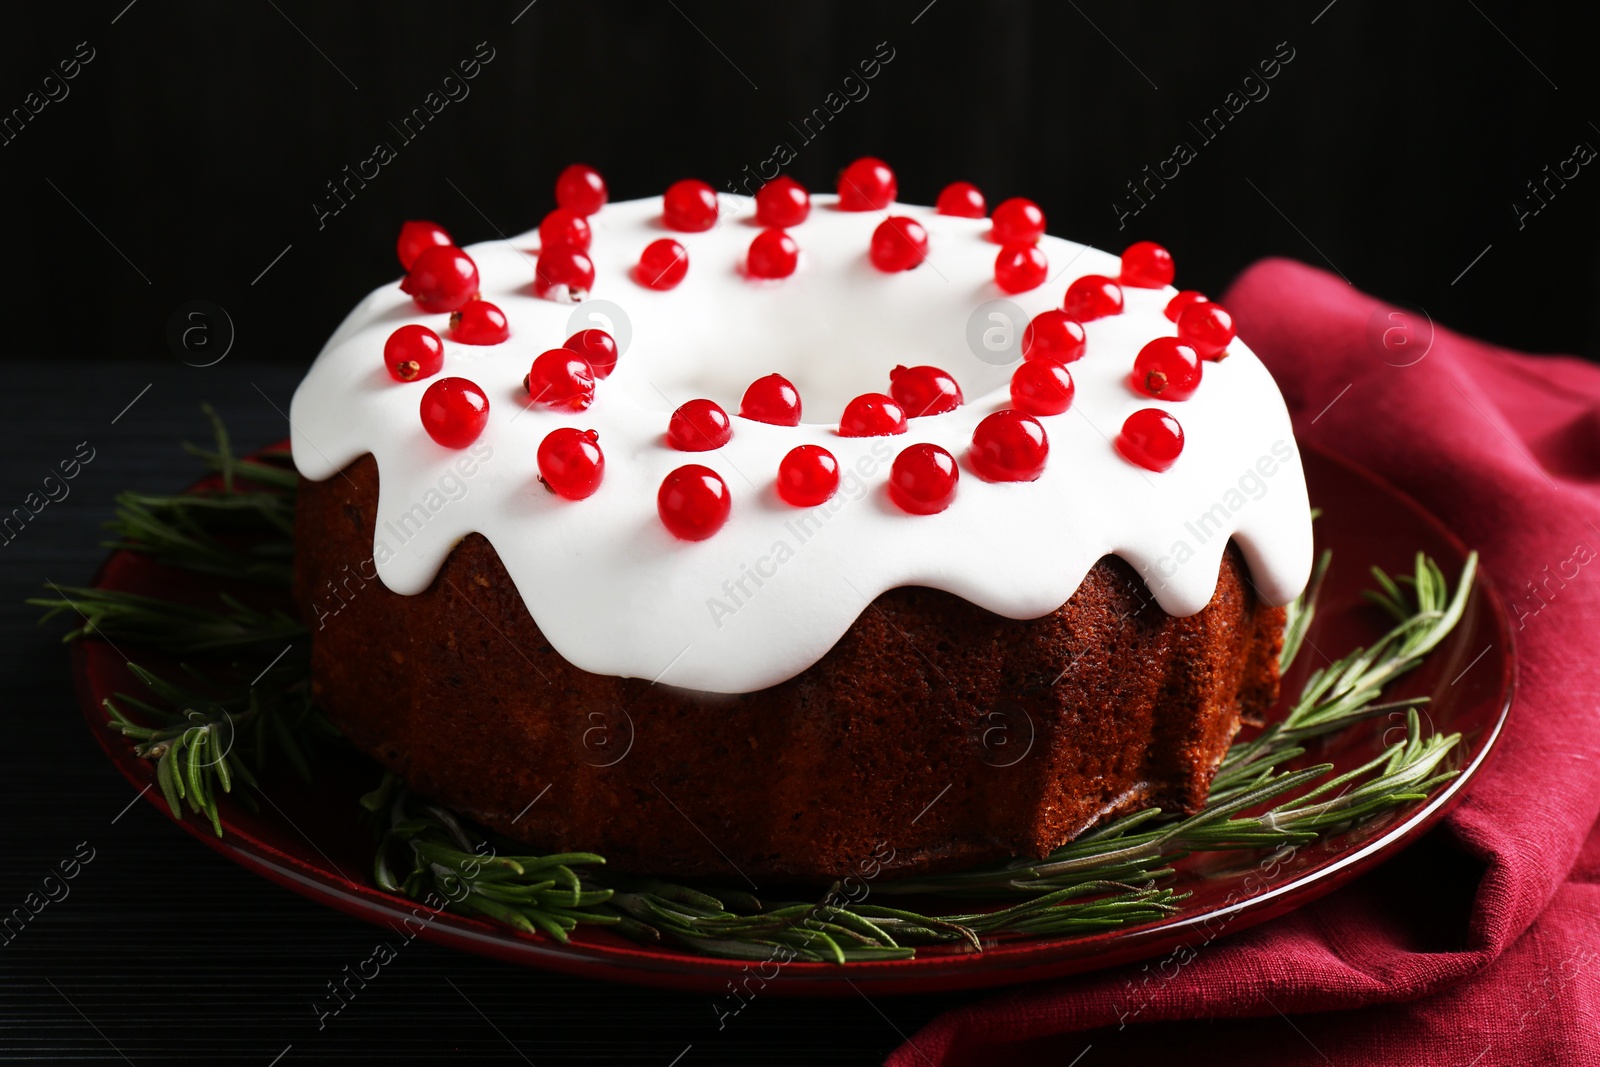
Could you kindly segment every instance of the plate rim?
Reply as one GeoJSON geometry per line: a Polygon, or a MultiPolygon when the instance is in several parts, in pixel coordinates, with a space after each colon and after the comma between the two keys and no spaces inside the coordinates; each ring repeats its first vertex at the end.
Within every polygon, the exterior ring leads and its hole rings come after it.
{"type": "MultiPolygon", "coordinates": [[[[1514,704],[1521,665],[1504,599],[1481,567],[1474,578],[1475,593],[1505,640],[1500,691],[1492,724],[1456,777],[1378,836],[1314,869],[1234,903],[1168,917],[1130,929],[1103,931],[1072,938],[1039,938],[1002,943],[983,952],[840,964],[799,961],[778,964],[779,974],[760,990],[778,995],[820,996],[847,995],[862,985],[888,995],[981,988],[1093,972],[1153,957],[1185,941],[1199,925],[1225,919],[1228,929],[1214,937],[1233,935],[1303,906],[1346,883],[1338,875],[1353,866],[1363,869],[1401,849],[1442,820],[1460,801],[1497,750],[1514,704]],[[1098,942],[1107,947],[1086,967],[1082,955],[1062,955],[1063,946],[1098,942]]],[[[332,871],[290,856],[222,817],[226,837],[215,837],[208,822],[189,817],[173,820],[149,762],[136,758],[122,736],[107,728],[93,682],[92,655],[116,654],[108,642],[94,640],[73,642],[70,665],[81,710],[99,746],[128,781],[167,818],[223,856],[285,888],[351,916],[393,930],[390,922],[425,914],[429,917],[414,937],[524,966],[638,985],[721,993],[728,979],[747,975],[755,962],[697,955],[665,942],[653,947],[578,941],[562,944],[542,935],[530,936],[474,918],[432,909],[371,885],[352,882],[328,859],[332,871]]],[[[1444,523],[1393,482],[1339,453],[1309,441],[1298,446],[1372,484],[1429,526],[1464,559],[1471,551],[1444,523]]],[[[121,549],[102,560],[89,585],[100,586],[121,549]]]]}

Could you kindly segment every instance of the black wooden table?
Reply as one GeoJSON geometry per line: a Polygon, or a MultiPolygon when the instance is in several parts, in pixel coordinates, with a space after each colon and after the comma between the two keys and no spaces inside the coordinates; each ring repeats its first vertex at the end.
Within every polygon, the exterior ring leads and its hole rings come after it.
{"type": "Polygon", "coordinates": [[[756,999],[720,1030],[710,996],[672,994],[520,969],[419,942],[320,1030],[314,1007],[330,981],[369,955],[379,931],[253,876],[198,844],[134,791],[104,758],[75,702],[60,625],[38,626],[38,611],[21,603],[51,582],[85,584],[104,555],[101,528],[120,490],[173,491],[192,479],[198,467],[179,444],[210,440],[199,402],[209,399],[224,417],[240,450],[286,437],[286,409],[300,370],[231,359],[203,370],[179,363],[13,364],[7,370],[0,517],[9,514],[85,441],[95,456],[73,481],[0,548],[0,646],[3,650],[4,740],[0,742],[0,809],[4,814],[0,917],[23,905],[62,861],[92,849],[93,859],[24,925],[0,936],[0,1062],[147,1063],[174,1060],[268,1065],[341,1060],[440,1064],[471,1056],[479,1062],[552,1064],[875,1063],[931,1017],[973,996],[823,1000],[756,999]]]}

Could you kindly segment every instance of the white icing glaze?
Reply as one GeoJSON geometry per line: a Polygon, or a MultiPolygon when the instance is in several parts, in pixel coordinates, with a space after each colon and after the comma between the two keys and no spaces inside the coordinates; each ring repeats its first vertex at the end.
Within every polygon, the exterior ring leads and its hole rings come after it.
{"type": "MultiPolygon", "coordinates": [[[[1070,366],[1077,397],[1069,412],[1040,419],[1050,436],[1049,466],[1036,483],[985,483],[963,458],[978,420],[1009,405],[1009,367],[983,363],[968,346],[968,318],[983,301],[1008,298],[1031,316],[1058,304],[1069,282],[1086,273],[1118,275],[1117,257],[1053,237],[1043,239],[1052,278],[1037,290],[1008,297],[995,287],[988,223],[897,204],[890,211],[918,218],[930,233],[930,260],[920,269],[888,276],[869,265],[866,248],[882,214],[839,212],[832,196],[814,196],[810,219],[791,231],[803,251],[795,277],[753,282],[741,273],[755,227],[751,202],[725,196],[720,224],[704,234],[672,234],[688,248],[689,275],[675,291],[648,291],[630,275],[642,247],[664,234],[658,198],[609,205],[593,218],[594,299],[621,305],[631,324],[631,343],[586,413],[559,413],[527,404],[522,381],[534,356],[566,339],[575,308],[531,295],[536,232],[472,246],[484,296],[509,316],[511,340],[478,348],[449,341],[446,316],[424,314],[392,283],[370,294],[334,333],[296,393],[291,410],[294,463],[305,477],[322,481],[369,452],[382,472],[373,562],[385,586],[404,595],[427,589],[458,540],[475,531],[490,540],[550,645],[583,670],[726,694],[765,688],[800,673],[826,653],[878,593],[907,584],[941,588],[1008,618],[1038,618],[1062,606],[1100,557],[1114,553],[1133,564],[1169,615],[1192,615],[1210,600],[1229,536],[1242,547],[1257,591],[1271,604],[1287,603],[1304,587],[1313,550],[1302,468],[1282,398],[1263,364],[1239,341],[1221,363],[1208,363],[1193,399],[1161,405],[1126,384],[1135,354],[1152,337],[1176,333],[1161,311],[1174,292],[1125,288],[1125,313],[1087,324],[1087,355],[1070,366]],[[459,453],[433,443],[417,413],[426,382],[394,383],[383,368],[382,344],[397,326],[424,322],[445,338],[444,374],[471,378],[488,394],[492,414],[478,445],[459,453]],[[939,366],[957,377],[969,402],[948,414],[912,420],[906,436],[841,439],[835,421],[849,397],[886,388],[894,364],[939,366]],[[711,539],[693,544],[670,536],[656,514],[656,490],[668,471],[701,462],[722,474],[734,498],[731,520],[711,539]],[[963,461],[953,506],[936,516],[908,516],[888,501],[885,483],[893,456],[905,445],[937,442],[963,461]],[[562,424],[596,429],[607,460],[603,486],[587,501],[563,501],[539,483],[535,450],[546,433],[562,424]],[[850,477],[827,505],[799,510],[780,502],[771,484],[783,453],[807,441],[830,448],[850,477]],[[1169,472],[1149,473],[1125,461],[1110,444],[1127,415],[1147,405],[1168,408],[1185,428],[1184,453],[1169,472]],[[663,442],[669,411],[696,395],[714,398],[735,418],[732,442],[714,453],[678,453],[663,442]],[[775,370],[798,385],[807,422],[793,429],[749,422],[735,415],[745,385],[775,370]]],[[[340,600],[328,590],[318,611],[336,611],[340,600]]]]}

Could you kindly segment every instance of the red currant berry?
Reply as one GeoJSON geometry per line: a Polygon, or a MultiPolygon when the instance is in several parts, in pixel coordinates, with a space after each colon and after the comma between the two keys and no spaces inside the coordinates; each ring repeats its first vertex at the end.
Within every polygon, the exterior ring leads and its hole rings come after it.
{"type": "Polygon", "coordinates": [[[586,300],[594,282],[595,274],[593,263],[583,251],[568,245],[556,245],[543,248],[536,260],[534,290],[536,295],[562,302],[579,303],[586,300]]]}
{"type": "Polygon", "coordinates": [[[434,246],[419,252],[401,285],[402,291],[410,295],[421,310],[431,313],[449,312],[458,309],[479,292],[479,275],[475,264],[467,253],[453,246],[434,246]]]}
{"type": "Polygon", "coordinates": [[[759,188],[755,196],[756,221],[768,228],[784,229],[799,225],[807,219],[810,211],[810,198],[806,189],[793,179],[786,176],[781,176],[759,188]]]}
{"type": "Polygon", "coordinates": [[[1063,301],[1062,310],[1081,323],[1121,313],[1123,309],[1123,295],[1120,287],[1115,281],[1100,275],[1086,275],[1077,279],[1068,287],[1063,301]]]}
{"type": "Polygon", "coordinates": [[[559,410],[583,411],[593,403],[595,386],[592,368],[584,358],[565,348],[546,350],[534,360],[525,382],[532,401],[559,410]]]}
{"type": "Polygon", "coordinates": [[[743,396],[739,412],[742,417],[756,421],[775,425],[794,426],[800,424],[802,407],[800,395],[791,382],[775,373],[758,379],[749,386],[743,396]]]}
{"type": "Polygon", "coordinates": [[[994,210],[992,217],[991,240],[1003,245],[1036,243],[1045,233],[1046,221],[1042,209],[1033,201],[1023,198],[1011,198],[1000,203],[994,210]]]}
{"type": "Polygon", "coordinates": [[[940,193],[936,203],[936,213],[943,215],[968,218],[982,218],[987,214],[986,203],[982,194],[975,185],[965,182],[956,182],[949,185],[940,193]]]}
{"type": "Polygon", "coordinates": [[[435,442],[449,448],[465,448],[480,436],[488,420],[489,402],[482,390],[473,382],[461,377],[446,377],[431,383],[423,395],[420,407],[420,415],[424,429],[435,442]]]}
{"type": "Polygon", "coordinates": [[[409,271],[418,256],[430,247],[452,247],[454,243],[449,234],[437,224],[427,220],[409,220],[403,223],[397,242],[397,253],[403,269],[409,271]]]}
{"type": "Polygon", "coordinates": [[[781,460],[776,481],[777,494],[786,502],[796,507],[809,507],[823,503],[834,495],[840,483],[839,467],[836,458],[826,449],[811,443],[794,447],[781,460]]]}
{"type": "Polygon", "coordinates": [[[892,464],[889,482],[889,495],[895,504],[908,513],[921,515],[934,514],[945,510],[954,499],[959,478],[958,464],[949,452],[936,445],[923,443],[910,446],[899,453],[892,464]]]}
{"type": "Polygon", "coordinates": [[[1146,344],[1137,355],[1130,381],[1136,391],[1164,400],[1183,401],[1191,397],[1201,383],[1202,367],[1200,356],[1194,347],[1175,337],[1158,337],[1146,344]]]}
{"type": "Polygon", "coordinates": [[[673,449],[689,452],[711,451],[720,448],[730,440],[732,435],[731,421],[722,407],[709,399],[693,399],[678,407],[670,417],[666,440],[673,449]]]}
{"type": "Polygon", "coordinates": [[[600,174],[591,167],[581,164],[572,164],[564,169],[558,176],[555,193],[557,202],[560,208],[585,216],[593,215],[603,207],[608,198],[607,186],[600,174]]]}
{"type": "Polygon", "coordinates": [[[663,199],[664,222],[668,228],[685,232],[702,232],[708,230],[715,224],[718,213],[717,195],[709,184],[695,179],[683,179],[668,187],[663,199]]]}
{"type": "Polygon", "coordinates": [[[1219,360],[1225,356],[1227,346],[1235,338],[1235,327],[1230,314],[1220,305],[1208,301],[1190,306],[1181,313],[1177,321],[1178,337],[1195,348],[1202,358],[1213,361],[1219,360]]]}
{"type": "Polygon", "coordinates": [[[1034,481],[1044,470],[1049,450],[1048,438],[1041,424],[1025,412],[1014,410],[1002,410],[985,417],[974,430],[969,456],[974,471],[988,481],[1034,481]]]}
{"type": "Polygon", "coordinates": [[[676,287],[685,278],[689,264],[687,252],[683,245],[671,238],[662,238],[648,244],[641,253],[636,272],[636,279],[646,287],[656,290],[669,290],[676,287]]]}
{"type": "Polygon", "coordinates": [[[700,541],[714,535],[725,523],[731,510],[731,498],[726,484],[716,472],[702,465],[690,464],[678,468],[667,475],[658,492],[658,512],[663,523],[673,535],[683,540],[700,541]]]}
{"type": "Polygon", "coordinates": [[[391,334],[384,346],[384,360],[391,377],[398,381],[405,382],[433,376],[443,368],[443,342],[433,330],[421,325],[412,324],[400,327],[391,334]]]}
{"type": "Polygon", "coordinates": [[[1075,394],[1075,386],[1067,366],[1050,359],[1025,360],[1013,374],[1010,386],[1010,394],[1015,407],[1031,415],[1054,415],[1063,413],[1070,408],[1075,394]]]}
{"type": "Polygon", "coordinates": [[[605,463],[603,453],[598,444],[598,433],[594,430],[581,430],[571,427],[560,427],[550,432],[539,445],[536,455],[541,478],[550,490],[567,499],[580,500],[592,495],[598,488],[603,477],[605,463]]]}
{"type": "Polygon", "coordinates": [[[912,269],[918,266],[927,258],[928,238],[926,230],[916,220],[902,216],[888,217],[877,227],[872,236],[870,246],[870,260],[881,271],[892,273],[912,269]]]}
{"type": "Polygon", "coordinates": [[[589,252],[592,239],[592,230],[585,216],[569,210],[558,208],[548,213],[539,226],[538,231],[542,248],[550,248],[557,245],[568,245],[582,252],[589,252]]]}
{"type": "Polygon", "coordinates": [[[897,365],[890,373],[890,394],[908,417],[930,416],[948,412],[960,406],[964,400],[960,387],[953,377],[941,369],[930,366],[905,367],[897,365]]]}
{"type": "Polygon", "coordinates": [[[997,285],[1006,293],[1016,294],[1036,288],[1046,280],[1048,272],[1048,262],[1044,252],[1033,244],[1004,245],[997,256],[995,264],[995,277],[997,285]]]}
{"type": "Polygon", "coordinates": [[[879,393],[867,393],[856,397],[847,404],[841,419],[838,432],[842,437],[868,437],[891,436],[905,433],[907,428],[906,417],[900,405],[887,395],[879,393]]]}
{"type": "Polygon", "coordinates": [[[798,247],[794,239],[781,229],[768,229],[760,233],[752,240],[747,257],[747,271],[751,277],[769,279],[785,278],[793,274],[798,263],[798,247]]]}
{"type": "Polygon", "coordinates": [[[851,211],[882,210],[894,202],[897,192],[897,180],[893,171],[883,161],[870,157],[863,157],[853,162],[841,172],[838,183],[838,206],[840,210],[851,211]]]}
{"type": "Polygon", "coordinates": [[[585,329],[571,336],[563,343],[562,347],[584,358],[589,363],[596,380],[608,378],[615,368],[618,358],[617,344],[610,334],[601,329],[585,329]]]}
{"type": "Polygon", "coordinates": [[[1045,359],[1064,364],[1076,361],[1084,355],[1086,344],[1086,335],[1082,325],[1064,312],[1057,310],[1047,310],[1034,317],[1023,332],[1022,349],[1025,360],[1045,359]]]}
{"type": "Polygon", "coordinates": [[[449,322],[452,339],[459,343],[475,345],[494,345],[506,341],[510,335],[508,320],[503,312],[495,305],[479,298],[470,301],[461,308],[451,314],[449,322]]]}
{"type": "Polygon", "coordinates": [[[1122,253],[1120,279],[1123,284],[1134,287],[1159,289],[1171,284],[1175,275],[1175,268],[1172,256],[1164,247],[1149,241],[1140,241],[1131,245],[1122,253]]]}
{"type": "Polygon", "coordinates": [[[1115,442],[1116,448],[1123,457],[1135,464],[1151,471],[1165,471],[1175,463],[1183,448],[1183,433],[1180,425],[1172,415],[1160,409],[1148,408],[1134,412],[1125,422],[1115,442]]]}
{"type": "Polygon", "coordinates": [[[1165,316],[1171,321],[1176,322],[1182,312],[1195,304],[1209,302],[1207,298],[1201,292],[1194,290],[1184,290],[1177,293],[1167,304],[1164,311],[1165,316]]]}

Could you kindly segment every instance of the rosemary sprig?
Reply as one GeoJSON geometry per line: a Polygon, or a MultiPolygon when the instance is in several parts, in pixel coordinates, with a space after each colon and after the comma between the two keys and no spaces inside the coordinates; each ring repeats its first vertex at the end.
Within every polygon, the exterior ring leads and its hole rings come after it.
{"type": "Polygon", "coordinates": [[[307,636],[304,626],[280,609],[254,609],[226,592],[218,595],[224,610],[192,606],[150,596],[106,589],[56,586],[57,598],[31,598],[26,603],[46,609],[41,622],[62,614],[77,615],[81,622],[64,636],[64,642],[98,635],[117,645],[126,642],[182,656],[201,656],[227,654],[264,645],[279,646],[301,641],[307,636]]]}
{"type": "MultiPolygon", "coordinates": [[[[837,885],[815,900],[766,903],[747,894],[609,874],[595,853],[526,854],[524,846],[473,827],[442,806],[416,797],[391,775],[361,801],[381,824],[373,878],[385,890],[565,941],[579,923],[601,924],[636,939],[673,941],[699,953],[742,959],[798,959],[836,962],[906,958],[923,945],[960,945],[977,952],[997,937],[1067,936],[1151,921],[1181,910],[1184,895],[1166,885],[1180,856],[1199,850],[1273,853],[1333,834],[1424,797],[1457,772],[1447,763],[1459,737],[1424,735],[1416,709],[1425,698],[1379,702],[1382,689],[1418,664],[1460,621],[1478,561],[1471,555],[1453,591],[1435,563],[1419,553],[1413,574],[1395,578],[1374,570],[1378,590],[1368,596],[1397,622],[1378,642],[1314,671],[1284,718],[1226,753],[1203,811],[1186,817],[1149,807],[1093,829],[1046,857],[951,874],[872,882],[873,898],[917,896],[939,905],[934,915],[841,896],[837,885]],[[1375,716],[1405,711],[1407,736],[1359,768],[1332,777],[1332,764],[1293,769],[1307,742],[1375,716]],[[1010,906],[951,911],[963,901],[1007,901],[1010,906]]],[[[111,726],[133,740],[138,755],[155,761],[158,781],[175,818],[187,807],[222,834],[218,796],[231,792],[248,805],[261,768],[278,759],[309,776],[311,748],[338,733],[310,700],[305,628],[279,609],[254,607],[223,593],[220,608],[195,607],[128,593],[56,587],[56,597],[31,600],[51,617],[71,610],[83,618],[66,639],[98,636],[189,657],[224,658],[279,643],[299,646],[247,686],[239,668],[214,678],[189,670],[189,683],[175,683],[130,663],[150,698],[119,695],[105,702],[111,726]]],[[[113,547],[144,552],[165,564],[220,578],[287,588],[295,475],[278,454],[261,460],[235,458],[221,421],[208,409],[217,442],[211,450],[185,446],[219,476],[222,487],[197,494],[119,497],[113,547]]],[[[1288,609],[1281,664],[1286,668],[1303,650],[1329,560],[1322,554],[1305,595],[1288,609]]]]}
{"type": "Polygon", "coordinates": [[[165,564],[221,578],[287,587],[292,577],[292,529],[297,476],[283,451],[265,451],[252,460],[234,457],[226,428],[209,404],[202,407],[213,427],[215,446],[210,450],[187,444],[184,449],[220,477],[222,487],[169,495],[123,492],[116,497],[116,517],[105,526],[115,536],[104,544],[110,549],[142,552],[165,564]]]}
{"type": "Polygon", "coordinates": [[[587,888],[572,868],[605,863],[602,856],[590,853],[567,853],[538,856],[502,854],[503,847],[476,830],[469,830],[451,811],[415,797],[395,776],[387,773],[379,787],[361,798],[362,807],[385,821],[374,863],[374,881],[385,890],[416,899],[431,897],[444,900],[451,910],[487,917],[531,934],[542,932],[564,943],[578,922],[616,925],[621,919],[596,909],[612,897],[612,890],[587,888]]]}
{"type": "MultiPolygon", "coordinates": [[[[1332,827],[1350,824],[1410,802],[1456,773],[1439,769],[1460,738],[1457,734],[1423,737],[1415,710],[1426,698],[1377,703],[1382,688],[1417,665],[1458,623],[1471,589],[1478,556],[1470,554],[1453,595],[1437,564],[1419,553],[1414,576],[1380,582],[1384,607],[1400,621],[1369,649],[1359,649],[1312,674],[1288,714],[1252,740],[1235,744],[1223,758],[1203,811],[1182,820],[1153,808],[1130,814],[1077,839],[1040,861],[1016,861],[983,870],[913,879],[884,885],[885,893],[1024,893],[1069,884],[1110,864],[1122,865],[1118,876],[1133,883],[1187,851],[1241,848],[1276,848],[1303,844],[1332,827]],[[1370,763],[1251,819],[1233,816],[1306,787],[1333,771],[1330,763],[1291,772],[1276,769],[1306,752],[1301,743],[1378,715],[1402,710],[1407,713],[1407,737],[1370,763]],[[1305,801],[1331,788],[1350,789],[1322,806],[1303,807],[1305,801]],[[1401,586],[1412,588],[1416,603],[1412,607],[1401,586]]],[[[1325,555],[1305,598],[1315,594],[1327,564],[1325,555]]],[[[1314,609],[1308,603],[1291,611],[1291,619],[1308,619],[1314,609]]]]}
{"type": "Polygon", "coordinates": [[[340,736],[309,696],[308,663],[303,655],[275,663],[242,691],[190,671],[199,688],[167,680],[132,663],[128,666],[156,701],[119,693],[103,702],[113,728],[133,740],[136,755],[156,762],[157,781],[175,819],[183,818],[183,804],[209,821],[217,837],[224,836],[217,798],[242,783],[241,801],[258,811],[252,792],[258,787],[256,776],[271,759],[286,760],[306,782],[312,777],[307,749],[340,736]]]}

